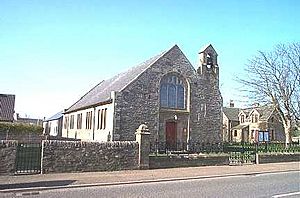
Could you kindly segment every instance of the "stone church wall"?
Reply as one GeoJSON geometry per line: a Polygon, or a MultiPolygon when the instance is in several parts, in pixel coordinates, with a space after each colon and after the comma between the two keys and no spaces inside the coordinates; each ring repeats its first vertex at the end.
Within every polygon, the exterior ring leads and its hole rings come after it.
{"type": "Polygon", "coordinates": [[[222,100],[218,86],[218,81],[208,76],[203,76],[199,75],[177,46],[176,46],[172,49],[131,83],[122,91],[118,93],[116,99],[115,116],[116,120],[114,124],[114,136],[119,138],[113,140],[134,140],[135,136],[133,132],[141,123],[147,124],[152,133],[150,138],[152,142],[157,140],[161,141],[164,136],[164,129],[165,131],[164,121],[173,115],[178,115],[179,118],[184,118],[181,126],[186,126],[187,119],[190,119],[190,140],[196,141],[217,142],[221,141],[221,112],[222,100]],[[173,72],[186,79],[188,84],[188,90],[190,90],[190,94],[187,98],[187,109],[184,111],[169,111],[169,113],[160,113],[159,100],[160,81],[163,76],[173,72]]]}

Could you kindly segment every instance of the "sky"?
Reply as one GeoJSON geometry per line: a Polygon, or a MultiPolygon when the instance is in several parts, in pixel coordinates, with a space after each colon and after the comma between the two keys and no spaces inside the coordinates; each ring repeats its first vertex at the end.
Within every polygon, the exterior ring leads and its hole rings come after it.
{"type": "Polygon", "coordinates": [[[225,0],[191,0],[187,1],[179,0],[153,0],[149,1],[131,0],[124,1],[102,0],[0,0],[0,94],[16,94],[15,111],[24,117],[40,118],[49,117],[58,112],[69,107],[93,87],[100,82],[128,69],[177,44],[196,69],[198,65],[198,52],[204,45],[212,44],[218,53],[218,61],[220,69],[220,87],[224,102],[224,106],[228,106],[229,100],[234,100],[236,106],[246,106],[247,100],[239,90],[241,86],[235,81],[236,77],[245,75],[245,64],[259,51],[270,51],[276,44],[295,42],[299,41],[300,33],[300,1],[296,0],[225,0]]]}

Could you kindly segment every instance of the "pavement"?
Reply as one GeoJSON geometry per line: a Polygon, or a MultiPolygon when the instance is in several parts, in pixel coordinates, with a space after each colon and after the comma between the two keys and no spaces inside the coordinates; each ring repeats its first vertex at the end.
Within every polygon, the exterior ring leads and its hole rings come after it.
{"type": "Polygon", "coordinates": [[[98,186],[119,185],[125,184],[158,182],[163,181],[170,181],[207,178],[222,177],[245,175],[253,175],[257,174],[270,173],[294,171],[300,171],[300,162],[288,162],[286,163],[276,163],[252,165],[234,166],[210,166],[200,167],[178,168],[163,169],[141,170],[131,170],[108,172],[92,172],[70,173],[41,174],[33,175],[2,176],[0,176],[0,193],[19,192],[23,192],[37,190],[46,190],[64,188],[72,188],[98,186]]]}

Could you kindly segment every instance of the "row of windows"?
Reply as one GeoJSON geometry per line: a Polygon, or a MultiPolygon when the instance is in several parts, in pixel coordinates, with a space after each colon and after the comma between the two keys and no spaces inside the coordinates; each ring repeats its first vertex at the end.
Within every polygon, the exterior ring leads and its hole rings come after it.
{"type": "MultiPolygon", "coordinates": [[[[253,123],[257,123],[259,120],[259,115],[255,114],[252,114],[251,117],[251,122],[253,123]]],[[[244,123],[245,121],[245,115],[241,115],[240,120],[241,123],[244,123]]],[[[271,117],[270,122],[273,123],[274,121],[274,117],[271,117]]]]}
{"type": "MultiPolygon", "coordinates": [[[[107,112],[107,108],[103,109],[99,109],[98,112],[97,128],[98,130],[105,129],[106,127],[107,112]]],[[[69,116],[71,117],[67,116],[65,117],[64,124],[64,129],[68,129],[68,125],[70,129],[74,129],[74,115],[69,116]]],[[[86,129],[90,129],[92,128],[93,112],[91,111],[87,112],[86,113],[86,118],[85,122],[86,129]]],[[[77,114],[77,129],[82,129],[82,113],[78,113],[80,114],[77,114]]]]}
{"type": "MultiPolygon", "coordinates": [[[[275,133],[274,129],[271,129],[269,132],[269,140],[275,140],[275,133]]],[[[253,139],[257,139],[258,131],[252,130],[251,131],[251,138],[253,139]]],[[[238,134],[237,130],[234,130],[233,136],[236,137],[237,137],[237,133],[238,134]]]]}
{"type": "MultiPolygon", "coordinates": [[[[259,120],[259,116],[256,114],[252,114],[251,118],[251,122],[253,123],[257,123],[259,120]]],[[[245,116],[243,115],[241,115],[240,122],[243,123],[245,122],[245,116]]]]}

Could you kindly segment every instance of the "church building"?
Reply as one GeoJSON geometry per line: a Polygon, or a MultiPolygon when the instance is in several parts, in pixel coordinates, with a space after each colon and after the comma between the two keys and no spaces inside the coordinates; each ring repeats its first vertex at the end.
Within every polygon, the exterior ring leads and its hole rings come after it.
{"type": "Polygon", "coordinates": [[[64,112],[62,136],[64,137],[80,139],[86,141],[112,141],[135,140],[135,132],[140,124],[146,124],[149,128],[151,134],[150,137],[151,142],[165,142],[171,148],[175,149],[178,142],[182,143],[193,142],[220,142],[222,139],[221,135],[222,127],[222,118],[221,109],[223,101],[219,88],[219,68],[217,60],[218,55],[212,45],[205,46],[199,53],[199,64],[196,70],[177,45],[170,49],[128,70],[98,84],[88,92],[64,112]]]}

